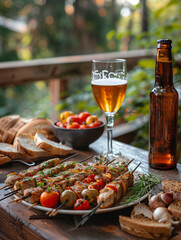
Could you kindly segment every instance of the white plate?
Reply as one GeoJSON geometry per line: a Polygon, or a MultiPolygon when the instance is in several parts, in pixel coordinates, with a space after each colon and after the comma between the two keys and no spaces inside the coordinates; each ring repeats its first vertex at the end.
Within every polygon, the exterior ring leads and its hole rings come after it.
{"type": "MultiPolygon", "coordinates": [[[[147,198],[150,192],[149,192],[139,199],[135,201],[128,204],[120,205],[109,208],[99,209],[94,213],[96,214],[105,213],[115,211],[129,207],[134,205],[138,203],[147,198]]],[[[82,215],[90,212],[92,210],[72,210],[64,209],[60,209],[59,211],[58,209],[58,213],[62,214],[77,215],[82,215]]],[[[32,208],[44,211],[46,212],[52,209],[53,208],[50,208],[44,207],[40,205],[36,205],[34,206],[31,204],[25,201],[22,201],[23,204],[29,207],[30,206],[32,206],[32,208]]],[[[15,195],[15,198],[17,198],[19,197],[15,195]]]]}

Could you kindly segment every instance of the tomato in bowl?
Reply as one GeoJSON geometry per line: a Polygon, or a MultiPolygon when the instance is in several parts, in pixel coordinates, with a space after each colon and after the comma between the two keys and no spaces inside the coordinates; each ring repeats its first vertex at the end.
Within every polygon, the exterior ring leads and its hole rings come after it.
{"type": "Polygon", "coordinates": [[[104,122],[99,120],[96,116],[88,114],[88,112],[85,112],[86,114],[79,113],[81,114],[77,115],[82,117],[82,122],[81,120],[76,118],[77,116],[73,117],[73,115],[72,115],[66,118],[68,119],[63,119],[64,123],[62,123],[60,119],[60,121],[53,122],[52,127],[53,127],[53,131],[56,137],[62,142],[76,149],[81,149],[86,148],[92,143],[98,139],[103,133],[104,132],[105,124],[104,122]],[[91,120],[86,122],[87,119],[92,116],[93,116],[92,121],[91,120]],[[72,116],[72,121],[71,119],[72,116]]]}

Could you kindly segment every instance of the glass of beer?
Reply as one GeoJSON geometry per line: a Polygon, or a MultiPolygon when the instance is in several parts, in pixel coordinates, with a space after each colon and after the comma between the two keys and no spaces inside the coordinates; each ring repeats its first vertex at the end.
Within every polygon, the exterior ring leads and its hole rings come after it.
{"type": "Polygon", "coordinates": [[[114,124],[114,116],[121,106],[125,97],[127,85],[127,78],[126,59],[115,59],[113,60],[93,60],[92,65],[92,77],[91,82],[93,94],[97,104],[101,110],[105,113],[106,117],[107,129],[107,150],[103,153],[107,155],[109,159],[111,159],[119,155],[117,151],[113,151],[112,144],[112,132],[114,124]]]}

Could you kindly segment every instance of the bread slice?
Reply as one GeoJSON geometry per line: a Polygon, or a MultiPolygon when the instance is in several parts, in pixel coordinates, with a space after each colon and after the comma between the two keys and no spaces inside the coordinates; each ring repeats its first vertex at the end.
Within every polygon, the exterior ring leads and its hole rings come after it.
{"type": "Polygon", "coordinates": [[[26,123],[27,125],[28,120],[24,118],[20,118],[15,124],[4,133],[2,138],[2,142],[4,142],[12,144],[17,133],[26,123]]]}
{"type": "Polygon", "coordinates": [[[179,220],[180,224],[181,222],[181,201],[176,200],[174,201],[169,205],[168,209],[169,213],[170,211],[171,213],[175,219],[175,220],[179,220]]]}
{"type": "Polygon", "coordinates": [[[1,142],[0,145],[0,154],[2,154],[9,157],[9,158],[14,159],[22,159],[22,154],[15,149],[17,148],[13,148],[15,147],[11,144],[1,142]]]}
{"type": "Polygon", "coordinates": [[[5,116],[1,118],[0,119],[0,134],[2,134],[2,135],[10,128],[20,119],[20,115],[8,115],[10,116],[5,116]]]}
{"type": "Polygon", "coordinates": [[[167,180],[163,180],[162,183],[162,190],[165,192],[173,192],[173,196],[175,200],[181,200],[181,181],[167,180]]]}
{"type": "Polygon", "coordinates": [[[170,235],[171,237],[172,230],[171,223],[169,222],[164,222],[160,223],[154,220],[149,219],[141,215],[137,216],[134,217],[136,218],[132,218],[124,216],[119,216],[119,221],[121,229],[126,232],[133,235],[140,237],[140,239],[145,238],[150,239],[154,239],[165,240],[169,238],[170,235]]]}
{"type": "Polygon", "coordinates": [[[17,137],[16,147],[17,151],[18,151],[28,158],[41,158],[52,157],[52,154],[49,153],[43,150],[36,146],[35,142],[34,141],[34,137],[28,134],[22,134],[17,137]]]}
{"type": "Polygon", "coordinates": [[[50,140],[46,137],[44,132],[37,132],[35,135],[34,140],[37,146],[42,149],[54,155],[66,155],[72,152],[72,148],[65,145],[61,143],[54,142],[50,140]]]}
{"type": "Polygon", "coordinates": [[[7,163],[11,161],[11,159],[9,157],[2,154],[0,154],[0,165],[2,165],[7,163]]]}
{"type": "Polygon", "coordinates": [[[153,212],[152,212],[151,208],[147,205],[143,203],[140,203],[135,205],[131,214],[131,218],[134,218],[135,216],[142,215],[146,217],[147,218],[152,219],[153,212]]]}

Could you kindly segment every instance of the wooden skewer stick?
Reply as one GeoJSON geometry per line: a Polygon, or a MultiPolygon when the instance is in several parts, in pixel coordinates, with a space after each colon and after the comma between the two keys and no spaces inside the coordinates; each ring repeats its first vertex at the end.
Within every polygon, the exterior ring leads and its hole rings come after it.
{"type": "Polygon", "coordinates": [[[141,161],[135,168],[132,172],[132,173],[136,171],[136,169],[141,165],[141,161]]]}
{"type": "Polygon", "coordinates": [[[118,159],[116,158],[112,159],[114,160],[108,161],[109,162],[104,165],[109,165],[110,164],[116,160],[118,159]]]}
{"type": "Polygon", "coordinates": [[[62,160],[61,163],[62,163],[78,155],[78,153],[76,153],[62,160]]]}
{"type": "Polygon", "coordinates": [[[20,189],[19,187],[18,189],[5,194],[4,195],[4,196],[13,195],[17,193],[20,189]]]}
{"type": "Polygon", "coordinates": [[[126,165],[126,167],[130,165],[129,164],[134,160],[134,158],[130,160],[126,165]]]}
{"type": "Polygon", "coordinates": [[[8,184],[0,188],[0,190],[4,189],[4,188],[12,186],[13,185],[8,184]]]}
{"type": "Polygon", "coordinates": [[[32,208],[37,205],[39,204],[37,203],[35,203],[33,204],[27,208],[28,210],[32,208]]]}
{"type": "Polygon", "coordinates": [[[81,163],[88,160],[89,159],[95,156],[96,155],[92,155],[79,161],[78,163],[81,163]]]}
{"type": "Polygon", "coordinates": [[[6,188],[4,188],[5,191],[10,189],[14,187],[12,185],[6,188]]]}
{"type": "Polygon", "coordinates": [[[88,213],[84,214],[82,217],[83,219],[77,224],[76,228],[80,228],[79,227],[84,225],[96,211],[103,203],[103,201],[101,202],[94,208],[88,213]]]}
{"type": "Polygon", "coordinates": [[[3,199],[2,197],[0,200],[1,201],[7,198],[12,196],[18,192],[19,190],[20,189],[14,191],[10,193],[8,194],[10,195],[6,195],[3,199]],[[15,193],[15,191],[16,191],[16,192],[15,193]]]}
{"type": "Polygon", "coordinates": [[[23,196],[19,198],[13,200],[7,203],[18,202],[19,202],[31,196],[31,194],[26,195],[28,196],[23,196]]]}
{"type": "Polygon", "coordinates": [[[58,209],[60,209],[66,204],[68,200],[66,200],[62,203],[55,209],[54,208],[50,210],[47,212],[46,211],[46,215],[52,216],[56,216],[58,212],[58,209]]]}

